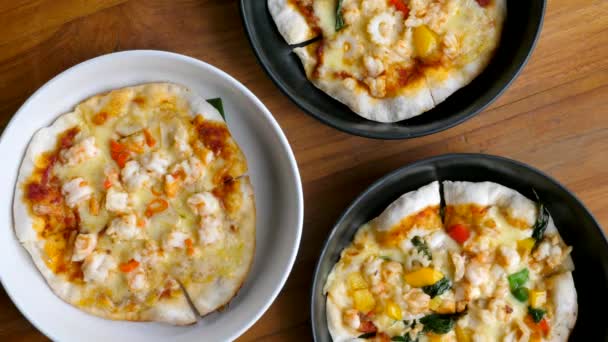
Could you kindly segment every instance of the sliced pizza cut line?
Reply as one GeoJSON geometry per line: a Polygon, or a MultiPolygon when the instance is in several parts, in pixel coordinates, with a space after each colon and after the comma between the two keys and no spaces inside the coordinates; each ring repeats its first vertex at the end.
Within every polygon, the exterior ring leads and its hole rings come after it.
{"type": "Polygon", "coordinates": [[[206,295],[214,297],[204,311],[197,306],[200,315],[216,310],[230,301],[243,283],[252,263],[255,247],[255,204],[244,155],[230,134],[219,112],[204,100],[192,94],[185,87],[166,83],[154,83],[116,90],[88,99],[76,107],[74,112],[63,115],[50,126],[37,132],[30,143],[20,170],[14,201],[15,232],[52,290],[63,300],[91,314],[110,319],[138,321],[157,321],[178,325],[193,324],[197,318],[188,303],[187,294],[179,284],[218,283],[225,284],[223,291],[189,293],[193,303],[207,301],[206,295]],[[207,271],[204,280],[199,275],[207,271]]]}

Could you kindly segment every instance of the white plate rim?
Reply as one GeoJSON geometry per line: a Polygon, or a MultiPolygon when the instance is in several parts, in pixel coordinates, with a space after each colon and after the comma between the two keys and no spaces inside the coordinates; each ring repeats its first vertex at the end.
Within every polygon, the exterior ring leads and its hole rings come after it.
{"type": "MultiPolygon", "coordinates": [[[[242,325],[241,329],[232,333],[231,340],[236,339],[253,326],[274,302],[283,288],[294,266],[299,249],[303,229],[304,209],[304,203],[301,177],[293,151],[285,135],[280,126],[266,106],[246,87],[226,72],[210,64],[196,58],[173,52],[149,49],[138,49],[109,53],[86,60],[67,69],[52,78],[34,92],[20,107],[11,118],[0,136],[0,147],[5,143],[6,133],[12,130],[17,117],[28,110],[29,105],[57,82],[85,68],[90,67],[97,63],[103,63],[112,58],[121,56],[146,57],[153,57],[157,56],[174,58],[181,61],[191,63],[223,79],[253,102],[271,125],[281,143],[282,148],[289,161],[290,170],[294,176],[296,192],[295,196],[297,207],[297,227],[296,238],[285,271],[273,291],[271,296],[267,298],[264,305],[260,307],[249,321],[242,325]]],[[[50,330],[40,324],[23,306],[16,295],[4,285],[3,276],[3,268],[0,268],[0,281],[5,292],[20,312],[33,326],[50,339],[59,340],[50,330]]],[[[11,191],[10,198],[11,207],[13,200],[13,194],[11,191]]],[[[12,226],[13,217],[9,217],[12,226]]]]}

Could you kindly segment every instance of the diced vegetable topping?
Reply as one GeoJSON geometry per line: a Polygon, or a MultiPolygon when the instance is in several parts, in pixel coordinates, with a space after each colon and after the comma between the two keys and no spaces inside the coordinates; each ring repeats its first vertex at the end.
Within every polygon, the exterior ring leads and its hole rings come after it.
{"type": "Polygon", "coordinates": [[[512,274],[508,276],[508,280],[511,292],[513,296],[521,302],[525,302],[529,298],[528,289],[524,285],[528,280],[529,276],[529,272],[526,267],[518,272],[512,274]]]}
{"type": "Polygon", "coordinates": [[[151,133],[148,129],[144,129],[143,131],[146,142],[146,144],[150,147],[151,147],[155,146],[156,142],[155,138],[153,137],[151,133]]]}
{"type": "Polygon", "coordinates": [[[389,0],[389,1],[398,11],[402,12],[405,18],[407,18],[410,10],[406,3],[402,0],[389,0]]]}
{"type": "Polygon", "coordinates": [[[404,279],[410,286],[415,287],[423,287],[435,284],[436,283],[443,278],[443,274],[435,269],[429,267],[425,267],[419,269],[415,271],[404,274],[404,279]]]}
{"type": "Polygon", "coordinates": [[[463,328],[459,326],[458,325],[455,329],[457,341],[460,342],[471,342],[472,340],[472,333],[471,329],[465,328],[463,328]]]}
{"type": "Polygon", "coordinates": [[[386,315],[395,320],[401,320],[402,318],[402,311],[398,304],[391,300],[389,300],[386,305],[385,310],[386,315]]]}
{"type": "Polygon", "coordinates": [[[355,309],[362,312],[367,313],[374,309],[376,303],[374,298],[371,292],[367,289],[354,290],[353,295],[354,305],[355,309]]]}
{"type": "Polygon", "coordinates": [[[541,334],[546,337],[549,333],[550,327],[546,318],[542,318],[538,323],[534,321],[534,319],[531,315],[527,315],[524,319],[524,321],[526,324],[533,332],[541,334]]]}
{"type": "Polygon", "coordinates": [[[132,271],[138,267],[140,263],[137,261],[133,259],[132,259],[125,263],[120,265],[119,267],[121,272],[128,273],[132,271]]]}
{"type": "Polygon", "coordinates": [[[528,280],[529,276],[529,272],[527,268],[525,268],[517,272],[512,274],[508,276],[508,280],[511,290],[517,289],[518,288],[524,285],[528,280]]]}
{"type": "Polygon", "coordinates": [[[126,146],[114,140],[110,140],[110,151],[112,159],[118,164],[120,168],[124,167],[130,155],[128,151],[126,146]]]}
{"type": "Polygon", "coordinates": [[[422,287],[422,290],[432,298],[433,298],[442,294],[447,291],[451,288],[451,282],[445,277],[444,277],[434,284],[422,287]]]}
{"type": "Polygon", "coordinates": [[[543,318],[546,312],[545,310],[531,307],[530,305],[528,308],[528,313],[535,323],[539,323],[543,318]]]}
{"type": "Polygon", "coordinates": [[[468,239],[470,235],[469,229],[464,225],[462,224],[455,224],[451,226],[447,229],[447,231],[448,235],[457,242],[461,244],[464,244],[468,239]]]}
{"type": "Polygon", "coordinates": [[[538,308],[542,306],[546,303],[546,291],[542,291],[534,290],[529,292],[530,302],[531,307],[536,308],[538,308]]]}
{"type": "Polygon", "coordinates": [[[511,291],[512,295],[521,302],[526,302],[524,301],[528,300],[529,295],[528,293],[528,289],[524,287],[521,287],[511,291]]]}
{"type": "Polygon", "coordinates": [[[157,198],[150,202],[147,207],[145,211],[145,216],[150,217],[167,209],[168,207],[168,203],[167,201],[163,199],[157,198]]]}
{"type": "Polygon", "coordinates": [[[413,32],[413,38],[414,46],[419,56],[424,58],[429,56],[437,49],[438,45],[437,41],[436,34],[432,31],[425,25],[421,25],[416,27],[413,32]]]}
{"type": "Polygon", "coordinates": [[[529,238],[517,241],[517,248],[519,252],[522,256],[530,254],[536,242],[537,241],[533,238],[529,238]]]}
{"type": "Polygon", "coordinates": [[[423,332],[431,332],[437,334],[445,334],[450,332],[453,328],[457,320],[465,314],[463,313],[458,313],[454,314],[430,314],[423,317],[418,321],[424,325],[423,332]]]}
{"type": "Polygon", "coordinates": [[[488,6],[490,2],[490,0],[476,0],[479,5],[479,6],[484,7],[488,6]]]}
{"type": "Polygon", "coordinates": [[[347,278],[347,282],[351,290],[355,290],[364,289],[368,288],[368,285],[366,281],[361,274],[362,273],[356,272],[352,272],[354,273],[349,274],[347,278]]]}

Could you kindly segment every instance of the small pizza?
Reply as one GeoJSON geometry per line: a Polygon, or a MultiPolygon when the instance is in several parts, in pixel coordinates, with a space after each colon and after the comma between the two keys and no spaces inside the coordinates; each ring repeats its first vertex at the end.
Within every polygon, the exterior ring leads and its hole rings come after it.
{"type": "Polygon", "coordinates": [[[574,267],[570,254],[572,248],[564,243],[547,209],[509,188],[492,182],[475,183],[445,181],[443,185],[443,206],[439,183],[435,182],[400,197],[376,218],[359,228],[352,243],[341,252],[341,257],[330,273],[325,284],[327,322],[333,341],[369,340],[385,341],[567,341],[577,317],[577,296],[572,275],[574,267]]]}
{"type": "MultiPolygon", "coordinates": [[[[183,86],[166,83],[152,83],[112,91],[91,98],[77,105],[74,111],[61,116],[51,126],[38,131],[31,140],[20,169],[13,206],[16,235],[55,294],[65,301],[89,313],[108,319],[136,321],[156,321],[179,325],[195,323],[197,315],[205,315],[226,305],[241,287],[252,263],[255,246],[255,206],[245,158],[218,110],[183,86]],[[190,308],[188,297],[197,312],[190,308]]],[[[222,103],[217,98],[210,103],[222,103]]]]}
{"type": "Polygon", "coordinates": [[[485,69],[498,45],[506,12],[506,0],[312,0],[268,0],[268,5],[279,31],[290,44],[299,43],[318,36],[322,38],[293,50],[301,60],[307,77],[314,85],[334,98],[350,107],[354,112],[370,120],[382,122],[393,122],[407,119],[430,110],[456,91],[468,84],[485,69]]]}

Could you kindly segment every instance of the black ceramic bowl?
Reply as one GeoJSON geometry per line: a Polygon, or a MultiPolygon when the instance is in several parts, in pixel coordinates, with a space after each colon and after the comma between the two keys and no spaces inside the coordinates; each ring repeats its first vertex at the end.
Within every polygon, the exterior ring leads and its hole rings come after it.
{"type": "Polygon", "coordinates": [[[481,111],[498,97],[512,82],[526,63],[534,47],[541,30],[546,0],[507,0],[507,16],[500,45],[495,56],[486,70],[470,84],[457,92],[435,108],[419,116],[395,123],[380,123],[365,119],[354,113],[347,107],[319,90],[307,80],[299,59],[292,52],[293,46],[289,46],[279,33],[268,11],[266,0],[240,0],[240,7],[244,26],[256,56],[266,72],[279,88],[294,102],[306,112],[323,122],[340,130],[353,134],[372,138],[391,139],[413,138],[439,132],[463,122],[481,111]]]}
{"type": "Polygon", "coordinates": [[[312,291],[311,314],[313,334],[317,342],[331,341],[326,320],[326,298],[322,292],[326,279],[334,264],[338,261],[341,252],[352,240],[358,228],[364,223],[379,215],[387,206],[404,193],[414,190],[435,180],[486,181],[493,181],[514,189],[533,199],[533,187],[547,206],[565,242],[573,247],[572,255],[576,269],[573,274],[578,296],[579,312],[577,322],[570,341],[608,341],[608,326],[602,313],[608,306],[608,242],[601,228],[592,215],[576,197],[559,183],[540,171],[521,163],[500,157],[478,154],[448,154],[420,161],[399,169],[380,179],[367,189],[349,206],[336,223],[326,242],[315,271],[312,291]]]}

